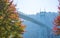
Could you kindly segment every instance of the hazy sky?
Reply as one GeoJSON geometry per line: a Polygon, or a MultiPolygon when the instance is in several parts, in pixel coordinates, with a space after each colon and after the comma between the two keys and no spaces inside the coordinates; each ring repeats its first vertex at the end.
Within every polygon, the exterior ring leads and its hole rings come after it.
{"type": "Polygon", "coordinates": [[[58,1],[59,0],[14,0],[14,3],[17,4],[17,8],[20,8],[18,10],[26,14],[35,14],[40,11],[45,11],[49,12],[47,11],[56,12],[57,11],[58,1]]]}

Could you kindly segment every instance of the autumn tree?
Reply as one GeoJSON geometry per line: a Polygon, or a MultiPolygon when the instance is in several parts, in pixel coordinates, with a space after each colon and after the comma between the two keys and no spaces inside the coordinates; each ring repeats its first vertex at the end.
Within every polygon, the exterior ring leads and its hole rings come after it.
{"type": "Polygon", "coordinates": [[[22,35],[24,31],[25,26],[22,24],[20,19],[19,18],[18,12],[17,12],[14,4],[12,2],[14,1],[8,0],[0,0],[0,38],[22,38],[22,35]]]}
{"type": "Polygon", "coordinates": [[[54,27],[53,28],[54,34],[59,35],[60,35],[60,0],[58,0],[59,2],[58,11],[59,15],[55,18],[54,23],[54,27]]]}

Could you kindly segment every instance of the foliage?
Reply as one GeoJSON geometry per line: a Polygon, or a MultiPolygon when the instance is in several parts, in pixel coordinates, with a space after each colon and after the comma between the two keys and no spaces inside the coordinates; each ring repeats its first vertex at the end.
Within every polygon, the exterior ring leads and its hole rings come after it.
{"type": "Polygon", "coordinates": [[[22,35],[24,31],[25,26],[22,24],[20,19],[19,18],[18,12],[17,12],[14,4],[12,2],[14,1],[6,0],[0,0],[0,38],[22,38],[22,35]]]}
{"type": "Polygon", "coordinates": [[[53,29],[55,34],[58,35],[60,35],[60,15],[58,16],[57,16],[54,22],[55,25],[53,29]]]}

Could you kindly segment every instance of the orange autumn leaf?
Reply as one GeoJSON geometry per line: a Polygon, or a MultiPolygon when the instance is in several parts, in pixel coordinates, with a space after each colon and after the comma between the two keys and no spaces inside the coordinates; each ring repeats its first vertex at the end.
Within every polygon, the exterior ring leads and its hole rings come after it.
{"type": "Polygon", "coordinates": [[[11,0],[4,0],[5,2],[9,2],[11,0]]]}
{"type": "Polygon", "coordinates": [[[18,19],[18,15],[14,14],[11,14],[10,17],[12,19],[18,19]]]}
{"type": "Polygon", "coordinates": [[[3,19],[3,16],[0,16],[0,19],[3,19]]]}
{"type": "Polygon", "coordinates": [[[12,3],[12,6],[11,4],[7,10],[10,11],[16,11],[16,9],[14,5],[12,3]]]}
{"type": "Polygon", "coordinates": [[[15,9],[15,5],[13,4],[11,4],[10,7],[14,7],[15,9]]]}
{"type": "Polygon", "coordinates": [[[22,24],[20,27],[24,29],[26,26],[22,24]]]}

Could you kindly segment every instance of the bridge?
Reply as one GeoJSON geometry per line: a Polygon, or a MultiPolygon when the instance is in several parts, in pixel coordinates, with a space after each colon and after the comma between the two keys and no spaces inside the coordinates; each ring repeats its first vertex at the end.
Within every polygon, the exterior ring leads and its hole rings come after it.
{"type": "Polygon", "coordinates": [[[41,22],[37,21],[34,19],[26,15],[22,14],[19,13],[19,17],[26,20],[30,21],[40,26],[45,27],[51,29],[50,27],[49,27],[45,24],[41,22]]]}
{"type": "MultiPolygon", "coordinates": [[[[40,36],[43,36],[43,38],[60,38],[60,36],[57,36],[53,34],[53,32],[52,32],[52,28],[48,27],[49,26],[39,21],[35,20],[35,19],[28,16],[27,15],[21,14],[19,13],[19,17],[25,20],[30,21],[42,27],[45,27],[46,29],[44,29],[45,31],[41,30],[42,32],[41,33],[39,31],[38,34],[40,34],[40,36]],[[43,35],[41,35],[42,33],[43,35]],[[46,32],[45,32],[46,31],[46,32]],[[46,37],[45,37],[46,36],[46,37]]],[[[35,33],[37,33],[37,31],[35,33]]]]}

